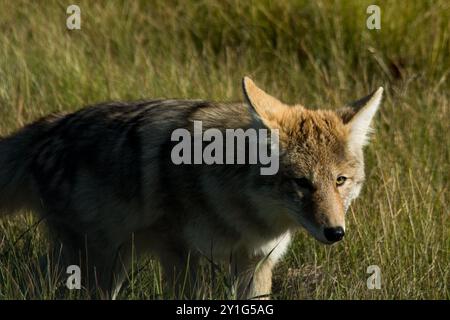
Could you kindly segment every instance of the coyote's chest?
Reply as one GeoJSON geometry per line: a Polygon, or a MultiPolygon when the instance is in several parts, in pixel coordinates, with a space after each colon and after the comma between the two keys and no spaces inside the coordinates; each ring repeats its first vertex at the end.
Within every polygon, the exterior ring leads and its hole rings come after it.
{"type": "Polygon", "coordinates": [[[214,261],[229,261],[234,255],[245,254],[249,256],[268,257],[275,262],[279,260],[285,253],[291,241],[291,232],[287,231],[277,236],[268,237],[263,234],[242,234],[238,237],[227,237],[227,235],[219,231],[215,232],[210,232],[204,229],[197,229],[194,231],[192,229],[186,233],[189,237],[188,241],[195,250],[214,261]]]}

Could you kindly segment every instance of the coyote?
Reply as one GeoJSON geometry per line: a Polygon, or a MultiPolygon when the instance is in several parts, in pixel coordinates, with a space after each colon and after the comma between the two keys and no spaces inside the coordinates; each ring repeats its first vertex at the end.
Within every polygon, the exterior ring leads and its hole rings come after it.
{"type": "Polygon", "coordinates": [[[368,141],[371,122],[382,98],[382,88],[355,103],[337,110],[310,110],[300,105],[286,105],[256,86],[250,78],[244,77],[243,81],[244,103],[218,103],[196,100],[152,100],[127,103],[119,102],[105,103],[85,108],[73,113],[47,116],[0,140],[0,204],[2,216],[25,208],[36,212],[48,226],[55,250],[60,253],[63,266],[79,265],[83,272],[84,286],[90,290],[100,289],[108,298],[115,297],[130,267],[132,255],[153,254],[159,259],[168,283],[175,283],[181,274],[187,274],[191,282],[195,284],[196,268],[201,257],[232,263],[238,298],[268,297],[271,290],[272,268],[287,250],[293,233],[301,226],[322,243],[331,244],[343,239],[345,230],[345,213],[353,199],[359,195],[364,179],[363,147],[368,141]],[[170,136],[175,129],[183,128],[193,132],[193,121],[202,121],[202,130],[215,128],[221,131],[230,128],[277,130],[279,145],[279,169],[274,175],[260,175],[261,165],[175,164],[170,157],[175,143],[170,136]]]}

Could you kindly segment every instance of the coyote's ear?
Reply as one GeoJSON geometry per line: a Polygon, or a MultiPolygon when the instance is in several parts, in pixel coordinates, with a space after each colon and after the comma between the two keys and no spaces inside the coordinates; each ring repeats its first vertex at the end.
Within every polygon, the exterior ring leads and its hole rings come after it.
{"type": "Polygon", "coordinates": [[[270,126],[284,110],[288,109],[288,106],[284,104],[277,99],[273,97],[256,86],[254,82],[248,77],[244,77],[242,82],[244,95],[248,103],[255,114],[259,118],[267,125],[270,126]]]}
{"type": "Polygon", "coordinates": [[[375,114],[379,107],[382,98],[383,88],[379,87],[376,91],[365,97],[353,103],[348,107],[338,110],[337,112],[341,117],[343,121],[349,128],[350,135],[349,140],[350,145],[361,147],[367,144],[369,134],[371,131],[371,122],[375,114]]]}

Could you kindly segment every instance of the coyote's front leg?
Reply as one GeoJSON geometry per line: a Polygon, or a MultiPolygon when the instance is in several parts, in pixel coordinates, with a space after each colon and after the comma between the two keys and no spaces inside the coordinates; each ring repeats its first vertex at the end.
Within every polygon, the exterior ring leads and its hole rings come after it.
{"type": "Polygon", "coordinates": [[[275,264],[273,260],[266,256],[261,256],[249,257],[241,256],[239,260],[236,263],[235,268],[235,275],[237,287],[237,299],[269,299],[272,285],[272,270],[275,264]]]}

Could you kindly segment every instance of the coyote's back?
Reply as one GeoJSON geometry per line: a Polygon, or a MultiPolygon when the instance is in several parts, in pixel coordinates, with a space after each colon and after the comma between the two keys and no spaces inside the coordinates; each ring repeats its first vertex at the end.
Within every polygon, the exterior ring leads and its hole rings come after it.
{"type": "Polygon", "coordinates": [[[45,117],[21,129],[12,135],[0,140],[0,208],[3,213],[9,213],[23,207],[35,210],[45,215],[47,220],[62,219],[65,223],[80,224],[71,220],[78,215],[73,211],[82,211],[86,216],[81,220],[88,220],[97,214],[104,215],[105,208],[126,205],[135,209],[146,205],[149,196],[154,196],[153,191],[156,177],[161,166],[160,161],[164,156],[164,147],[170,143],[170,133],[177,128],[188,126],[189,116],[199,108],[212,107],[205,102],[199,101],[167,100],[150,100],[129,103],[117,102],[106,103],[86,108],[71,114],[56,114],[45,117]]]}

